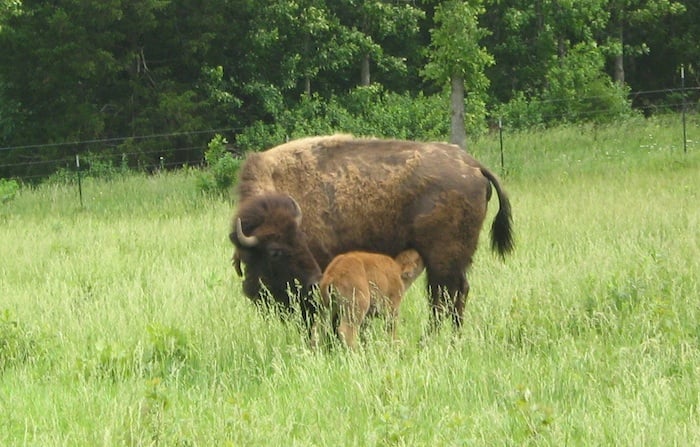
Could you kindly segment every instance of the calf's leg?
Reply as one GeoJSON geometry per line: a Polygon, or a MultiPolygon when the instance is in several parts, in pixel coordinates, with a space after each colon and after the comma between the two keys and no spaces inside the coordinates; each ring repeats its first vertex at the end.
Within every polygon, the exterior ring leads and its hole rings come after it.
{"type": "Polygon", "coordinates": [[[339,337],[347,347],[352,348],[356,347],[356,342],[360,327],[368,311],[370,303],[370,296],[369,288],[362,288],[354,289],[350,295],[344,295],[343,302],[340,307],[340,322],[338,326],[338,333],[339,337]]]}

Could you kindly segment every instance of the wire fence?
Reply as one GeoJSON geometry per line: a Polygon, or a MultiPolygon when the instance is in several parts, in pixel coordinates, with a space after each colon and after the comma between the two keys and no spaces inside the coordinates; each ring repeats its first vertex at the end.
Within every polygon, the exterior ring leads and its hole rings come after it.
{"type": "Polygon", "coordinates": [[[232,128],[217,128],[212,129],[134,136],[27,145],[7,147],[0,147],[0,177],[8,177],[25,182],[33,183],[56,174],[77,170],[77,161],[81,160],[83,171],[118,170],[132,170],[148,172],[185,166],[198,166],[203,163],[208,141],[218,134],[232,136],[242,129],[232,128]]]}
{"type": "MultiPolygon", "coordinates": [[[[34,183],[50,176],[78,172],[77,163],[81,164],[80,170],[99,172],[139,171],[150,172],[187,166],[203,166],[207,143],[217,134],[225,135],[232,142],[236,133],[243,129],[233,128],[217,128],[191,131],[76,141],[60,143],[44,143],[0,148],[0,177],[9,177],[23,182],[34,183]],[[130,142],[143,143],[137,147],[130,142]]],[[[688,88],[683,87],[633,92],[629,95],[633,109],[647,116],[662,113],[676,113],[684,128],[678,128],[686,145],[685,114],[698,114],[700,107],[700,87],[688,88]]],[[[498,119],[497,130],[500,135],[501,147],[510,129],[508,120],[498,119]]],[[[597,114],[603,116],[609,114],[609,109],[590,109],[578,114],[593,117],[597,114]]],[[[530,101],[536,107],[566,101],[562,100],[530,101]]],[[[565,116],[549,116],[550,120],[565,120],[565,116]]],[[[597,97],[585,97],[577,101],[595,101],[597,97]]]]}

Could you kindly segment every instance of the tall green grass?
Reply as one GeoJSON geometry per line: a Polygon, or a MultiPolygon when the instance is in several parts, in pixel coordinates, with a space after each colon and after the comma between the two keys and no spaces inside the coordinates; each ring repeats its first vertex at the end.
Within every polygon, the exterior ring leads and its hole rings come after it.
{"type": "Polygon", "coordinates": [[[700,206],[700,148],[691,127],[689,153],[682,153],[678,123],[669,120],[637,121],[601,128],[571,126],[538,132],[504,135],[505,169],[501,171],[497,136],[475,142],[469,150],[499,173],[512,199],[518,248],[504,263],[488,251],[486,230],[470,276],[471,290],[465,326],[458,335],[447,325],[423,341],[429,310],[420,279],[403,302],[398,343],[391,343],[378,322],[368,325],[360,352],[310,351],[297,324],[254,310],[245,297],[229,263],[231,248],[226,236],[233,205],[198,194],[194,174],[180,173],[86,181],[82,208],[74,185],[47,185],[21,190],[0,212],[0,445],[17,446],[407,445],[692,445],[700,444],[700,206]]]}

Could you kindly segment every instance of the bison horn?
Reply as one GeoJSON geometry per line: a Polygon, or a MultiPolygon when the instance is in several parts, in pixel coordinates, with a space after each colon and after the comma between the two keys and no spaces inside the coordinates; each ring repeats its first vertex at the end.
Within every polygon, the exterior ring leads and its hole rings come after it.
{"type": "Polygon", "coordinates": [[[301,208],[298,203],[293,197],[289,196],[289,197],[293,204],[295,209],[295,221],[298,227],[299,225],[300,227],[302,220],[302,213],[301,208]]]}
{"type": "Polygon", "coordinates": [[[237,217],[236,224],[236,232],[237,238],[240,244],[246,247],[253,247],[259,244],[259,239],[255,236],[246,236],[243,232],[242,228],[241,219],[237,217]]]}

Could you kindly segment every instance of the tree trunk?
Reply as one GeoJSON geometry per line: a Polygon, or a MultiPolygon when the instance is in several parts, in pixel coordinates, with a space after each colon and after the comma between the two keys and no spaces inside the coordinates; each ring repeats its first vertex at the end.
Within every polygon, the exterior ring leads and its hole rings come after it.
{"type": "MultiPolygon", "coordinates": [[[[303,60],[304,64],[308,64],[310,58],[309,56],[311,52],[311,38],[307,34],[304,38],[303,47],[303,60]]],[[[307,74],[304,78],[304,94],[307,98],[311,96],[311,77],[307,74]]]]}
{"type": "Polygon", "coordinates": [[[619,53],[614,56],[614,81],[621,86],[625,83],[624,62],[623,60],[624,54],[623,25],[619,24],[618,35],[620,47],[619,53]]]}
{"type": "Polygon", "coordinates": [[[304,94],[308,97],[312,96],[311,95],[311,80],[309,76],[306,76],[304,79],[304,94]]]}
{"type": "Polygon", "coordinates": [[[451,79],[451,133],[450,142],[457,145],[463,149],[466,149],[466,139],[465,116],[464,102],[465,98],[464,79],[462,76],[453,75],[451,79]]]}
{"type": "Polygon", "coordinates": [[[369,86],[371,81],[370,80],[370,54],[365,54],[362,59],[361,68],[361,86],[369,86]]]}
{"type": "Polygon", "coordinates": [[[625,81],[624,65],[623,60],[623,54],[615,55],[614,62],[614,79],[616,83],[620,85],[624,85],[625,81]]]}

